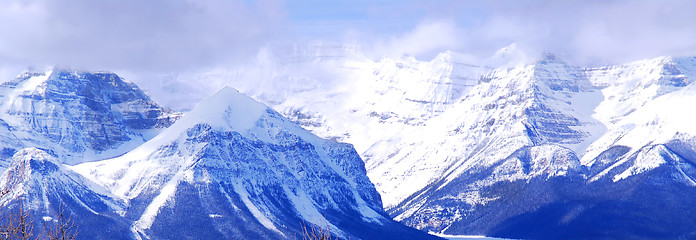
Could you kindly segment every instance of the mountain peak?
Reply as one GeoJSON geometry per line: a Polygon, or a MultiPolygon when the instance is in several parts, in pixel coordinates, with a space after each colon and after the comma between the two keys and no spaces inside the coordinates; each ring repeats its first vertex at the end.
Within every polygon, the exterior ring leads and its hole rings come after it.
{"type": "Polygon", "coordinates": [[[230,128],[238,132],[244,132],[252,128],[256,122],[268,109],[268,107],[241,93],[237,90],[229,87],[225,87],[216,93],[204,100],[181,120],[182,125],[190,126],[201,123],[206,123],[214,127],[230,128]]]}
{"type": "Polygon", "coordinates": [[[35,76],[42,76],[48,74],[46,73],[51,71],[50,70],[40,71],[35,70],[33,67],[29,67],[23,71],[16,77],[15,82],[25,80],[35,76]]]}
{"type": "MultiPolygon", "coordinates": [[[[19,151],[13,155],[10,166],[8,168],[0,177],[0,189],[18,192],[20,194],[27,191],[32,191],[31,187],[26,186],[32,182],[50,178],[53,176],[60,175],[61,169],[60,165],[55,158],[43,150],[36,148],[26,148],[19,151]]],[[[4,199],[1,197],[0,201],[4,199]]]]}
{"type": "Polygon", "coordinates": [[[41,175],[45,175],[59,170],[59,164],[55,158],[44,151],[40,149],[31,147],[23,149],[14,154],[10,167],[20,171],[15,172],[16,174],[20,174],[26,177],[34,173],[40,173],[41,175]]]}
{"type": "Polygon", "coordinates": [[[516,55],[520,53],[521,53],[521,49],[518,47],[517,43],[511,43],[511,44],[498,50],[494,55],[496,57],[504,58],[512,55],[516,55]]]}

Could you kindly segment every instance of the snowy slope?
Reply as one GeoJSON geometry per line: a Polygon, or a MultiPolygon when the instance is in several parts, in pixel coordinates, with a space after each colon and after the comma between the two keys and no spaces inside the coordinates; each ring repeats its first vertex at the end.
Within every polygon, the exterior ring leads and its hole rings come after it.
{"type": "Polygon", "coordinates": [[[143,143],[156,134],[159,129],[169,126],[178,116],[170,111],[161,108],[132,83],[125,82],[118,76],[112,73],[98,72],[79,72],[72,70],[53,68],[43,72],[26,71],[14,80],[3,83],[0,87],[0,131],[4,133],[0,139],[3,156],[0,163],[6,164],[6,160],[16,151],[25,147],[35,147],[43,149],[63,162],[71,164],[108,158],[122,154],[143,143]]]}
{"type": "Polygon", "coordinates": [[[302,235],[300,226],[307,224],[326,226],[338,237],[354,239],[419,239],[436,238],[406,227],[390,219],[382,209],[380,197],[367,177],[362,160],[350,145],[322,139],[301,128],[271,109],[232,89],[225,88],[203,102],[184,117],[150,141],[122,156],[114,159],[77,165],[73,169],[103,186],[116,195],[129,200],[130,205],[125,217],[132,221],[131,229],[141,237],[164,239],[173,237],[220,238],[245,238],[284,239],[302,235]]]}
{"type": "Polygon", "coordinates": [[[662,57],[619,66],[587,70],[589,79],[599,86],[603,87],[602,91],[605,98],[597,108],[594,117],[604,123],[611,130],[595,142],[587,152],[587,157],[582,159],[585,164],[590,165],[597,155],[615,145],[631,147],[634,152],[647,145],[658,143],[665,143],[678,137],[679,133],[690,135],[696,134],[689,121],[693,113],[682,108],[689,102],[694,93],[692,83],[695,76],[690,70],[695,66],[693,59],[680,59],[676,60],[670,57],[662,57]]]}
{"type": "MultiPolygon", "coordinates": [[[[395,59],[385,58],[375,61],[366,57],[356,46],[315,43],[288,46],[286,51],[264,51],[260,53],[254,66],[228,70],[218,70],[205,74],[189,77],[197,80],[180,79],[171,82],[182,85],[200,81],[210,82],[212,86],[231,86],[267,105],[320,137],[335,139],[353,144],[360,153],[371,147],[375,140],[384,140],[398,135],[405,127],[422,125],[428,119],[440,114],[478,82],[479,76],[489,69],[471,62],[466,56],[453,52],[445,52],[430,61],[421,61],[411,58],[395,59]]],[[[187,86],[183,89],[200,89],[201,86],[187,86]]],[[[180,94],[177,86],[172,94],[180,94]]]]}

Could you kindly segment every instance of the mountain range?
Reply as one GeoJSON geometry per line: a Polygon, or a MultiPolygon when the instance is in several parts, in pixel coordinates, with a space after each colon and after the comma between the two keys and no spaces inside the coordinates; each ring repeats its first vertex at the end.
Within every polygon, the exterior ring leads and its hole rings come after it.
{"type": "MultiPolygon", "coordinates": [[[[352,143],[364,159],[369,177],[382,196],[385,209],[395,219],[409,226],[436,233],[478,235],[531,239],[644,238],[688,239],[694,236],[691,200],[694,194],[696,128],[690,122],[695,112],[688,107],[695,97],[696,57],[661,57],[622,64],[597,67],[574,66],[549,53],[521,61],[522,51],[512,44],[488,59],[474,63],[465,55],[449,51],[440,54],[430,61],[421,61],[411,58],[371,60],[355,54],[350,47],[330,58],[292,58],[301,60],[279,63],[283,67],[272,74],[277,80],[301,78],[304,83],[322,82],[310,76],[285,70],[309,65],[335,67],[342,78],[331,84],[307,84],[315,88],[284,88],[281,93],[268,94],[261,89],[251,87],[242,79],[231,79],[231,83],[320,136],[352,143]]],[[[334,46],[329,46],[330,52],[338,52],[334,46]]]]}
{"type": "MultiPolygon", "coordinates": [[[[452,235],[479,235],[525,239],[688,239],[696,237],[693,200],[696,195],[696,126],[690,122],[696,115],[688,106],[696,100],[696,57],[661,57],[622,64],[594,67],[574,66],[549,53],[530,58],[513,44],[485,60],[474,60],[466,55],[446,50],[427,62],[410,57],[371,60],[350,45],[297,45],[292,51],[271,56],[264,66],[208,74],[199,78],[224,78],[226,87],[182,115],[157,105],[135,85],[112,73],[75,71],[55,68],[45,72],[24,71],[17,79],[4,83],[0,100],[2,167],[7,169],[0,179],[0,188],[9,190],[0,203],[11,210],[21,201],[33,211],[37,222],[53,220],[58,209],[68,209],[84,229],[83,238],[103,238],[106,231],[114,239],[170,238],[247,239],[274,239],[301,238],[303,226],[320,226],[345,239],[437,239],[425,232],[452,235]]],[[[175,96],[182,88],[169,88],[175,96]]]]}

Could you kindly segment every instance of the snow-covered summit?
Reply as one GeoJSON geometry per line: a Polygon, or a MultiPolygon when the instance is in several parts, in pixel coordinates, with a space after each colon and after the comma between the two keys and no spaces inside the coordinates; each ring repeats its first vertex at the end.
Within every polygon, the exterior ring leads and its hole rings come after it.
{"type": "MultiPolygon", "coordinates": [[[[395,155],[383,154],[381,159],[390,159],[373,166],[368,162],[369,174],[380,190],[387,189],[384,199],[404,197],[392,212],[412,226],[454,233],[496,233],[491,229],[483,230],[505,216],[514,216],[531,210],[497,212],[493,206],[507,208],[506,201],[511,205],[520,200],[505,194],[488,194],[506,188],[506,182],[527,182],[510,191],[543,191],[546,195],[527,197],[528,207],[533,209],[555,201],[566,201],[567,194],[580,194],[582,201],[590,202],[617,197],[609,191],[587,190],[582,186],[587,181],[589,185],[633,189],[638,185],[650,190],[655,182],[638,180],[648,178],[674,177],[669,186],[679,188],[692,186],[693,167],[688,161],[691,157],[684,154],[685,145],[672,143],[696,138],[696,131],[687,123],[691,113],[679,107],[691,97],[692,80],[685,74],[694,64],[679,64],[671,58],[659,58],[623,65],[600,68],[582,68],[568,65],[557,58],[546,58],[531,65],[509,69],[496,69],[484,76],[484,81],[471,90],[472,94],[463,98],[461,103],[426,124],[429,133],[453,129],[457,130],[434,141],[416,137],[401,144],[395,155]],[[422,181],[410,196],[390,194],[409,191],[389,184],[394,175],[402,176],[404,182],[422,181]],[[553,159],[549,169],[562,169],[552,172],[538,172],[533,169],[538,162],[549,162],[543,159],[553,159]],[[572,193],[554,188],[554,178],[566,179],[568,186],[559,188],[577,189],[572,193]],[[503,215],[486,219],[489,225],[479,225],[479,216],[491,216],[492,212],[503,215]],[[399,174],[409,166],[413,172],[399,174]],[[545,154],[540,154],[525,149],[530,148],[545,154]],[[584,192],[595,191],[595,196],[584,192]],[[411,151],[409,146],[419,146],[411,151]]],[[[506,235],[510,237],[533,237],[538,235],[506,235]]],[[[630,196],[621,201],[635,201],[630,196]]]]}
{"type": "MultiPolygon", "coordinates": [[[[126,208],[103,208],[134,234],[128,237],[179,238],[176,228],[202,238],[262,237],[283,239],[297,233],[300,223],[324,224],[342,238],[427,237],[394,224],[382,209],[382,202],[391,216],[412,227],[447,234],[481,234],[508,237],[549,239],[638,236],[645,233],[667,239],[690,238],[696,210],[687,201],[696,196],[696,129],[690,121],[696,114],[684,107],[695,101],[696,58],[659,57],[625,64],[590,68],[575,66],[549,53],[532,59],[514,44],[479,63],[452,51],[443,52],[428,62],[409,58],[371,60],[353,53],[350,47],[320,45],[293,49],[280,60],[267,62],[260,69],[233,71],[218,75],[234,79],[224,84],[239,87],[242,93],[230,88],[221,89],[156,137],[118,157],[44,172],[50,167],[38,167],[39,172],[67,173],[74,171],[87,190],[126,201],[126,208]],[[321,138],[315,135],[347,142],[341,143],[321,138]]],[[[55,71],[44,73],[25,72],[15,81],[4,84],[5,98],[14,100],[1,106],[0,140],[6,147],[0,153],[9,156],[28,145],[23,137],[50,128],[40,120],[61,118],[64,111],[47,111],[66,102],[81,103],[81,109],[111,109],[117,126],[122,122],[127,134],[144,132],[122,120],[120,97],[82,87],[92,84],[100,89],[122,84],[116,79],[101,87],[102,80],[114,79],[105,73],[81,74],[75,71],[55,71]],[[37,106],[36,102],[55,100],[59,102],[37,106]],[[77,94],[61,90],[82,89],[77,94]]],[[[16,157],[46,153],[63,161],[73,156],[62,150],[75,135],[60,134],[71,138],[55,142],[31,140],[49,147],[24,152],[16,157]]],[[[56,161],[38,161],[35,166],[47,166],[56,161]]],[[[146,119],[145,129],[158,128],[146,119]]],[[[155,107],[154,116],[167,116],[155,107]]],[[[277,57],[269,53],[266,60],[277,57]]]]}
{"type": "Polygon", "coordinates": [[[195,108],[186,115],[173,129],[185,128],[189,128],[196,124],[207,124],[214,128],[228,129],[236,132],[245,133],[252,129],[257,121],[268,111],[273,111],[261,103],[257,102],[234,89],[229,87],[225,87],[213,95],[204,100],[195,108]]]}

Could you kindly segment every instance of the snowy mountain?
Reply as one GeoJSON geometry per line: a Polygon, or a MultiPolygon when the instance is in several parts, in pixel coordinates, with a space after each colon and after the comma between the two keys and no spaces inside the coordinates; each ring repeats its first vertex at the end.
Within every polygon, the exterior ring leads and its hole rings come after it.
{"type": "MultiPolygon", "coordinates": [[[[639,238],[688,238],[693,234],[690,201],[694,193],[694,146],[696,131],[690,121],[694,113],[686,107],[695,95],[692,84],[696,71],[696,58],[661,57],[620,65],[592,68],[572,66],[549,54],[536,58],[521,59],[519,50],[512,46],[502,50],[490,59],[476,64],[453,52],[444,52],[431,61],[419,61],[413,58],[372,60],[364,58],[351,58],[332,62],[344,78],[313,88],[272,88],[286,97],[269,101],[262,89],[242,89],[318,135],[354,144],[364,160],[370,179],[382,196],[385,207],[396,220],[420,229],[447,234],[490,235],[504,237],[541,239],[576,238],[620,238],[628,236],[639,238]]],[[[309,77],[304,82],[323,83],[322,79],[309,77]]],[[[293,77],[291,70],[280,74],[285,79],[293,77]]],[[[230,85],[249,86],[232,79],[230,85]]]]}
{"type": "Polygon", "coordinates": [[[123,217],[131,221],[131,229],[138,237],[158,239],[182,238],[211,239],[284,239],[302,236],[302,226],[316,225],[329,228],[333,234],[343,239],[422,239],[437,238],[394,222],[383,210],[380,197],[367,177],[362,160],[350,145],[322,139],[301,128],[267,107],[227,87],[199,104],[196,108],[152,140],[118,158],[81,164],[71,168],[102,186],[112,193],[130,203],[123,217]]]}
{"type": "Polygon", "coordinates": [[[109,158],[120,155],[134,148],[153,137],[161,129],[171,125],[178,115],[157,105],[136,86],[125,81],[113,73],[99,72],[91,73],[57,68],[53,68],[45,72],[26,71],[14,80],[3,83],[0,87],[0,143],[3,149],[0,158],[0,167],[7,167],[7,160],[18,150],[29,147],[39,148],[52,155],[61,162],[72,164],[109,158]]]}
{"type": "MultiPolygon", "coordinates": [[[[136,87],[109,73],[90,73],[56,69],[43,73],[28,72],[2,86],[0,137],[7,171],[0,178],[0,186],[11,191],[0,203],[12,208],[22,202],[44,221],[52,221],[57,208],[68,209],[92,228],[123,233],[114,238],[210,238],[283,239],[301,236],[302,225],[324,226],[343,239],[425,239],[434,237],[396,223],[443,235],[478,235],[530,239],[689,239],[695,237],[692,201],[696,194],[696,128],[690,121],[696,114],[687,107],[696,100],[696,58],[662,57],[618,65],[587,68],[567,63],[549,53],[532,58],[513,45],[478,63],[463,54],[447,51],[426,62],[412,58],[370,60],[350,45],[297,45],[282,53],[266,52],[259,55],[259,66],[198,76],[215,86],[230,85],[266,104],[261,104],[232,89],[223,89],[174,122],[181,116],[158,106],[136,87]]],[[[186,86],[171,87],[175,94],[186,86]]]]}

